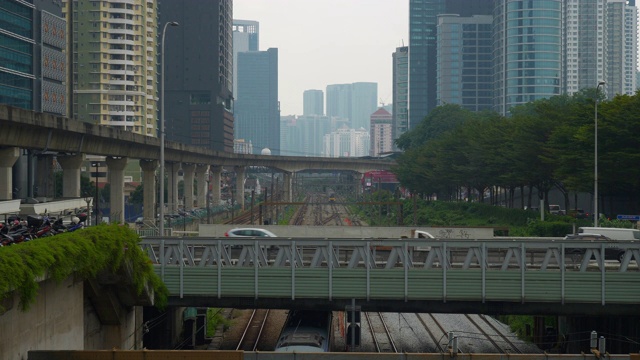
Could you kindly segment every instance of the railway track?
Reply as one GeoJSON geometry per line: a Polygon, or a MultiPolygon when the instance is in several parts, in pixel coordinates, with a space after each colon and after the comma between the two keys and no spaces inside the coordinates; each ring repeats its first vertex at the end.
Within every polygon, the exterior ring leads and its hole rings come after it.
{"type": "MultiPolygon", "coordinates": [[[[451,331],[459,337],[457,353],[473,353],[479,350],[507,354],[519,354],[523,353],[517,345],[513,335],[496,326],[493,320],[482,315],[457,315],[453,314],[449,317],[428,313],[401,314],[407,324],[415,324],[420,323],[428,335],[426,337],[423,332],[421,345],[398,335],[398,330],[393,323],[388,327],[382,313],[376,312],[362,312],[363,318],[367,325],[362,324],[363,335],[368,340],[368,332],[371,336],[372,341],[361,345],[367,351],[375,351],[381,353],[397,353],[399,348],[406,349],[431,349],[432,343],[434,352],[446,353],[450,351],[448,338],[451,331]]],[[[299,207],[291,220],[291,224],[300,225],[330,226],[361,225],[356,216],[351,213],[349,208],[340,202],[328,202],[326,194],[320,193],[308,193],[305,199],[305,204],[299,207]]],[[[268,315],[268,310],[256,310],[252,315],[237,345],[236,350],[255,351],[263,331],[268,315]]],[[[250,215],[246,213],[238,219],[249,219],[250,215]]]]}
{"type": "Polygon", "coordinates": [[[269,309],[254,309],[250,318],[239,340],[235,350],[256,351],[260,339],[269,314],[269,309]]]}
{"type": "Polygon", "coordinates": [[[422,324],[426,330],[429,336],[435,345],[437,350],[441,352],[445,352],[449,349],[446,345],[448,342],[448,333],[439,321],[435,317],[434,315],[430,313],[422,314],[414,313],[418,319],[422,324]],[[435,325],[435,329],[431,326],[427,324],[422,315],[427,316],[430,322],[431,322],[435,325]]]}
{"type": "Polygon", "coordinates": [[[507,354],[515,352],[516,353],[522,353],[515,344],[512,343],[508,337],[503,334],[483,315],[473,315],[478,317],[481,321],[477,321],[469,314],[465,314],[465,316],[480,332],[496,349],[498,352],[507,354]],[[482,324],[486,325],[493,330],[494,334],[490,334],[478,323],[482,321],[482,324]],[[496,339],[497,336],[500,339],[496,339]],[[505,346],[500,344],[505,344],[505,346]]]}
{"type": "Polygon", "coordinates": [[[397,353],[398,351],[392,336],[382,315],[380,312],[364,312],[364,314],[370,330],[376,351],[380,353],[397,353]]]}

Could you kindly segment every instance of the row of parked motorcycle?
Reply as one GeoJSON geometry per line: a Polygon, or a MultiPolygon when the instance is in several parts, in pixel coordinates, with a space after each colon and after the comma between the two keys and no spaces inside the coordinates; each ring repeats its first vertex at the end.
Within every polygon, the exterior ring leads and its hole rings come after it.
{"type": "Polygon", "coordinates": [[[28,215],[25,219],[15,215],[8,217],[5,223],[0,223],[0,246],[7,246],[24,242],[39,238],[51,236],[61,233],[75,231],[84,227],[87,217],[87,213],[80,213],[73,217],[69,223],[65,224],[62,217],[55,219],[49,218],[48,216],[34,215],[28,215]]]}

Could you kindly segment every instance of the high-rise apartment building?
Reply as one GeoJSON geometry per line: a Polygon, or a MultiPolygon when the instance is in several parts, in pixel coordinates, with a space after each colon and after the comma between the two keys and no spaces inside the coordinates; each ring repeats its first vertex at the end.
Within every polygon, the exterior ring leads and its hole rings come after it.
{"type": "Polygon", "coordinates": [[[179,27],[167,27],[165,38],[165,64],[160,65],[165,71],[165,81],[164,100],[166,136],[168,140],[225,152],[233,152],[233,142],[234,136],[233,101],[232,0],[163,0],[160,4],[160,18],[159,25],[162,29],[167,22],[179,22],[179,27]]]}
{"type": "Polygon", "coordinates": [[[562,53],[563,31],[562,0],[532,1],[496,0],[494,12],[494,85],[495,103],[494,110],[504,115],[514,106],[549,97],[563,93],[563,68],[562,53]]]}
{"type": "Polygon", "coordinates": [[[70,74],[73,91],[70,95],[71,115],[76,119],[94,124],[111,126],[149,136],[157,136],[158,100],[157,89],[157,41],[158,17],[156,2],[151,0],[73,1],[65,0],[64,9],[71,48],[68,54],[68,60],[71,66],[70,74]]]}
{"type": "Polygon", "coordinates": [[[606,92],[610,99],[617,94],[624,94],[631,95],[635,94],[637,84],[635,77],[635,73],[637,70],[637,59],[638,40],[637,36],[638,16],[634,1],[628,2],[625,0],[608,0],[607,4],[606,19],[606,71],[606,92]]]}
{"type": "Polygon", "coordinates": [[[445,14],[457,14],[464,17],[475,15],[491,15],[493,8],[493,0],[409,0],[409,121],[408,128],[412,130],[436,105],[436,87],[437,33],[438,15],[445,14]]]}
{"type": "Polygon", "coordinates": [[[370,120],[371,124],[370,129],[370,156],[378,156],[382,153],[390,152],[393,148],[392,127],[392,114],[383,108],[380,108],[370,116],[370,120]]]}
{"type": "Polygon", "coordinates": [[[492,27],[493,17],[488,15],[475,15],[471,17],[461,17],[457,15],[440,15],[437,30],[437,97],[437,105],[450,104],[457,104],[471,111],[489,110],[493,108],[493,72],[492,49],[492,27]]]}
{"type": "MultiPolygon", "coordinates": [[[[392,116],[392,139],[396,139],[408,130],[408,95],[409,85],[408,60],[409,48],[406,46],[402,47],[398,47],[392,56],[393,63],[392,82],[393,103],[392,116]]],[[[394,143],[394,149],[397,149],[394,143]]]]}
{"type": "Polygon", "coordinates": [[[266,51],[238,52],[238,85],[237,89],[238,95],[235,108],[235,138],[252,142],[255,153],[259,154],[265,148],[270,148],[272,155],[279,155],[280,147],[280,113],[278,97],[278,49],[272,47],[266,51]]]}
{"type": "Polygon", "coordinates": [[[370,146],[370,136],[369,132],[363,129],[350,129],[346,126],[333,131],[328,134],[324,135],[324,157],[360,157],[368,155],[370,146]]]}
{"type": "Polygon", "coordinates": [[[324,148],[323,141],[325,135],[331,132],[331,120],[328,116],[312,115],[304,116],[286,116],[281,118],[282,148],[281,155],[302,156],[312,156],[317,157],[324,156],[324,148]]]}
{"type": "Polygon", "coordinates": [[[604,19],[607,0],[565,0],[563,4],[564,18],[562,27],[564,31],[564,54],[546,53],[547,58],[553,57],[553,61],[562,55],[563,71],[563,86],[567,94],[573,94],[584,88],[596,87],[598,82],[605,80],[605,23],[604,19]]]}
{"type": "Polygon", "coordinates": [[[239,52],[254,51],[259,51],[259,22],[255,21],[234,19],[233,22],[233,93],[234,99],[237,98],[237,55],[239,52]]]}
{"type": "Polygon", "coordinates": [[[281,116],[280,121],[280,156],[301,156],[302,141],[300,133],[300,129],[297,125],[297,119],[296,115],[289,115],[285,116],[281,116]]]}
{"type": "Polygon", "coordinates": [[[324,115],[324,95],[322,90],[315,90],[305,90],[303,93],[303,115],[307,116],[312,115],[324,115]]]}

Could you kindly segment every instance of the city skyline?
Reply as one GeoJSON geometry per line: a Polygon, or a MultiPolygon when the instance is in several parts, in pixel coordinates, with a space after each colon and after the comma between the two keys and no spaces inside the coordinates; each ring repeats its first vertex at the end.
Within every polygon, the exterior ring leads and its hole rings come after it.
{"type": "Polygon", "coordinates": [[[393,2],[393,7],[387,0],[351,0],[347,1],[331,0],[322,1],[306,0],[233,0],[233,19],[252,20],[260,23],[260,51],[271,47],[279,49],[279,95],[281,115],[303,115],[303,94],[305,90],[316,89],[325,90],[327,85],[363,82],[374,82],[378,84],[378,103],[392,104],[392,55],[396,48],[408,44],[408,1],[393,2]]]}

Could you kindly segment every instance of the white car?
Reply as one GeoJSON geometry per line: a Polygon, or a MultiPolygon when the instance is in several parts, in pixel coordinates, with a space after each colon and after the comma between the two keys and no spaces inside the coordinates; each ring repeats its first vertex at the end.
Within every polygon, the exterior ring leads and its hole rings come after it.
{"type": "MultiPolygon", "coordinates": [[[[228,231],[223,235],[226,237],[276,237],[278,236],[269,231],[264,229],[258,228],[235,228],[228,231]]],[[[269,246],[269,249],[273,249],[275,246],[269,246]]],[[[236,246],[231,246],[234,247],[236,246]]]]}
{"type": "Polygon", "coordinates": [[[235,228],[228,231],[223,235],[226,237],[276,237],[278,236],[269,231],[264,229],[258,228],[235,228]]]}

